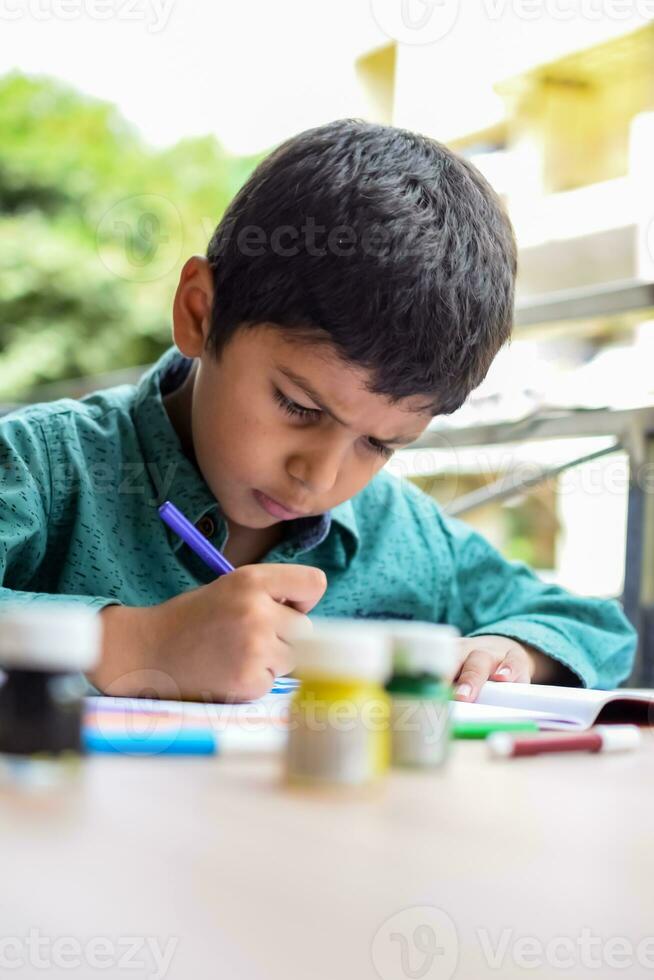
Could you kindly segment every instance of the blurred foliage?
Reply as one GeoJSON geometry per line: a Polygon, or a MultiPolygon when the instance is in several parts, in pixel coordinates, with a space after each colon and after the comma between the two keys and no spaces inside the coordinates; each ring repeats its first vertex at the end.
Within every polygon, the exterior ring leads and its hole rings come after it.
{"type": "MultiPolygon", "coordinates": [[[[556,540],[561,529],[556,510],[556,485],[550,480],[508,501],[489,501],[465,513],[463,520],[484,536],[509,559],[521,561],[537,569],[550,571],[556,567],[556,540]]],[[[491,483],[501,478],[502,472],[475,473],[460,471],[455,474],[435,471],[434,475],[410,477],[418,487],[432,497],[445,509],[458,497],[484,489],[491,483]]]]}
{"type": "Polygon", "coordinates": [[[188,255],[205,252],[208,239],[230,200],[259,160],[230,157],[211,136],[183,140],[172,147],[158,151],[146,145],[112,105],[89,98],[54,80],[12,73],[0,79],[0,399],[22,399],[36,385],[147,363],[156,358],[171,342],[171,306],[181,267],[188,255]]]}

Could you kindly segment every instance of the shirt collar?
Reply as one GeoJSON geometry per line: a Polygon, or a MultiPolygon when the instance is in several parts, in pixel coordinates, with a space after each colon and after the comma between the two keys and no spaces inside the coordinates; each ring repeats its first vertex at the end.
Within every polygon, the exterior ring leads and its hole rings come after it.
{"type": "Polygon", "coordinates": [[[346,500],[335,507],[329,512],[333,521],[337,523],[341,529],[342,533],[342,539],[346,549],[345,560],[346,565],[350,562],[358,550],[360,541],[360,535],[357,523],[355,509],[351,500],[346,500]]]}
{"type": "MultiPolygon", "coordinates": [[[[165,409],[160,384],[163,375],[180,383],[184,376],[182,368],[183,355],[173,345],[146,372],[138,382],[134,408],[135,425],[141,449],[155,495],[157,507],[169,498],[194,525],[204,516],[210,515],[226,530],[223,514],[219,504],[206,483],[199,469],[184,453],[180,441],[165,409]]],[[[322,543],[329,535],[333,523],[341,532],[344,564],[348,564],[358,549],[359,535],[354,508],[351,501],[347,500],[325,513],[289,522],[289,534],[282,550],[290,557],[308,551],[322,543]]],[[[172,550],[178,550],[182,543],[180,538],[167,528],[172,550]]]]}
{"type": "MultiPolygon", "coordinates": [[[[220,512],[219,506],[197,467],[185,454],[164,406],[159,384],[161,376],[182,356],[176,348],[172,347],[145,373],[138,383],[134,407],[135,425],[143,457],[154,491],[157,507],[169,498],[194,525],[201,517],[210,512],[220,512]]],[[[180,538],[169,530],[169,538],[175,551],[181,544],[180,538]]]]}

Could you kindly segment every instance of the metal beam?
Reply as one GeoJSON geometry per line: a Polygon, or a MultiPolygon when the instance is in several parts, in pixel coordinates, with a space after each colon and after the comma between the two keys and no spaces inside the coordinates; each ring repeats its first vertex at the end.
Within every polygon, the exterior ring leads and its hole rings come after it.
{"type": "Polygon", "coordinates": [[[516,302],[514,321],[516,327],[520,328],[578,319],[591,319],[601,317],[618,315],[630,311],[654,308],[654,282],[617,281],[614,283],[555,292],[523,299],[516,302]]]}
{"type": "Polygon", "coordinates": [[[612,436],[622,441],[627,449],[633,433],[654,430],[654,406],[634,409],[616,410],[606,409],[539,411],[516,422],[501,422],[476,425],[458,428],[441,422],[430,428],[407,449],[448,449],[520,442],[528,440],[612,436]]]}
{"type": "Polygon", "coordinates": [[[572,467],[586,463],[621,450],[622,446],[618,442],[613,445],[552,467],[545,467],[526,477],[521,477],[510,472],[500,479],[482,488],[460,496],[450,504],[443,508],[447,513],[453,516],[459,516],[487,503],[503,501],[534,486],[538,485],[572,467]]]}

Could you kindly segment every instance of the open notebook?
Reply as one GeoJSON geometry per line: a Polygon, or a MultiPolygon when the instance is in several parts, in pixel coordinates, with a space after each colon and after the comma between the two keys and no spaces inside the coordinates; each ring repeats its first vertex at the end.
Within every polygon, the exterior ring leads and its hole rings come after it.
{"type": "Polygon", "coordinates": [[[611,691],[543,685],[496,682],[484,683],[476,703],[454,702],[453,715],[456,720],[533,720],[544,730],[584,730],[597,723],[622,723],[649,724],[654,722],[654,690],[622,689],[611,691]]]}
{"type": "MultiPolygon", "coordinates": [[[[150,731],[155,727],[167,730],[184,727],[207,727],[214,731],[221,751],[241,750],[252,751],[282,747],[287,735],[289,701],[297,682],[290,678],[279,678],[272,692],[259,700],[242,704],[228,704],[143,700],[139,699],[95,697],[87,698],[87,724],[100,728],[106,734],[112,731],[127,731],[136,735],[141,731],[150,731]]],[[[476,703],[452,702],[452,716],[455,721],[492,721],[533,720],[544,730],[586,730],[597,722],[630,722],[644,724],[654,722],[654,691],[630,689],[605,691],[538,685],[486,682],[476,703]]]]}

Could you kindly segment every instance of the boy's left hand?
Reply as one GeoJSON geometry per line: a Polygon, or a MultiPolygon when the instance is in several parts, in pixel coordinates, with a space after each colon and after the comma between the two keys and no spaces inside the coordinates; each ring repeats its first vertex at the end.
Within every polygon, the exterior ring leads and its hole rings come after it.
{"type": "Polygon", "coordinates": [[[539,650],[510,638],[497,635],[474,636],[459,639],[461,665],[454,676],[454,696],[456,700],[471,702],[476,700],[481,687],[487,680],[529,683],[533,680],[544,683],[551,679],[555,671],[555,663],[539,650]]]}

